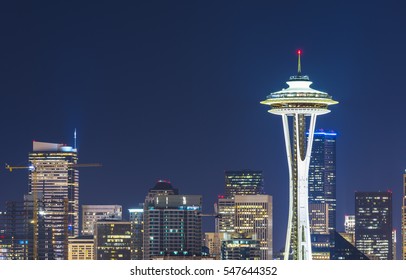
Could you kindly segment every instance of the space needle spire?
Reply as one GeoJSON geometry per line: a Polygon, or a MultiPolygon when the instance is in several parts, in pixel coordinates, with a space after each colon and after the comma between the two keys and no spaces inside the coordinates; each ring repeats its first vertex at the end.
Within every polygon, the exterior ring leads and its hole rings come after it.
{"type": "Polygon", "coordinates": [[[301,50],[299,50],[297,51],[298,57],[298,76],[301,76],[301,50]]]}
{"type": "Polygon", "coordinates": [[[307,76],[302,75],[301,70],[301,50],[298,50],[298,72],[296,76],[291,76],[287,83],[289,87],[276,92],[271,93],[261,104],[268,105],[272,108],[267,112],[282,116],[282,119],[286,150],[289,172],[289,207],[288,224],[284,256],[285,260],[291,259],[298,260],[312,260],[312,255],[310,235],[310,228],[308,206],[308,178],[310,159],[316,121],[317,116],[329,113],[328,105],[337,104],[328,93],[316,90],[309,87],[312,83],[307,76]],[[308,125],[308,135],[306,138],[306,129],[308,125]]]}

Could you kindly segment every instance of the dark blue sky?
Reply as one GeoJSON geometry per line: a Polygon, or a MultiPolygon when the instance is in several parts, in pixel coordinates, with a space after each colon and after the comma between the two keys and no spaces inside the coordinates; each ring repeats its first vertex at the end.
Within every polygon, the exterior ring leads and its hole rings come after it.
{"type": "MultiPolygon", "coordinates": [[[[203,194],[205,212],[211,212],[217,195],[224,190],[224,170],[255,168],[264,171],[266,192],[274,196],[274,251],[283,247],[286,228],[288,195],[288,176],[281,121],[279,117],[267,113],[267,107],[259,103],[272,91],[280,90],[296,69],[295,50],[303,49],[302,70],[314,83],[314,88],[330,93],[340,104],[332,107],[332,113],[319,118],[316,127],[337,130],[337,191],[338,227],[342,229],[343,215],[354,211],[354,191],[392,189],[394,196],[394,224],[399,230],[403,171],[406,166],[405,133],[406,112],[404,108],[406,97],[404,87],[406,38],[404,34],[406,24],[401,1],[217,1],[3,1],[0,5],[0,75],[1,113],[0,162],[25,165],[33,140],[72,144],[74,127],[78,129],[78,141],[81,163],[100,162],[104,167],[82,169],[80,175],[80,199],[82,204],[111,203],[121,204],[126,208],[142,202],[148,189],[160,178],[169,179],[184,194],[203,194]]],[[[22,171],[9,174],[3,169],[0,173],[0,201],[21,199],[27,188],[27,173],[22,171]]],[[[206,229],[214,229],[206,220],[206,229]]]]}

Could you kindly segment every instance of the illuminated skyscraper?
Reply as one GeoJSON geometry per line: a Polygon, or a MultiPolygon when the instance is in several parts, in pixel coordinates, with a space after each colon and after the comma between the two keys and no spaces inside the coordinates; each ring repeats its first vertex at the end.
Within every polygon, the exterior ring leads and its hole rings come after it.
{"type": "Polygon", "coordinates": [[[231,197],[237,195],[249,195],[264,194],[263,185],[263,180],[262,171],[242,170],[240,171],[225,171],[225,187],[226,197],[231,197]]]}
{"type": "Polygon", "coordinates": [[[357,249],[361,251],[371,259],[382,260],[391,260],[393,257],[392,248],[392,194],[389,190],[388,192],[355,192],[355,240],[357,249]]]}
{"type": "Polygon", "coordinates": [[[216,232],[223,233],[231,233],[235,232],[235,208],[234,195],[259,195],[264,194],[263,179],[262,171],[244,170],[238,171],[225,171],[225,195],[219,195],[217,204],[215,206],[217,215],[216,222],[216,232]]]}
{"type": "Polygon", "coordinates": [[[143,258],[143,249],[144,227],[144,211],[143,207],[139,207],[141,208],[137,208],[129,209],[130,218],[129,219],[131,223],[131,259],[134,260],[142,260],[143,258]]]}
{"type": "MultiPolygon", "coordinates": [[[[309,189],[309,205],[314,204],[324,204],[328,205],[328,211],[326,211],[327,216],[328,228],[329,231],[336,230],[336,134],[335,132],[326,132],[322,130],[315,131],[311,156],[309,170],[309,181],[308,185],[309,189]]],[[[310,212],[310,219],[313,219],[312,212],[310,212]]]]}
{"type": "Polygon", "coordinates": [[[291,76],[287,83],[289,87],[280,91],[274,92],[269,95],[266,100],[260,103],[271,106],[270,113],[282,116],[283,126],[289,171],[290,180],[289,192],[290,196],[289,203],[289,210],[288,225],[285,249],[285,259],[307,260],[312,258],[310,234],[309,212],[308,205],[308,182],[310,158],[311,154],[316,120],[317,116],[329,113],[328,106],[337,104],[328,93],[323,92],[310,88],[311,82],[308,76],[302,75],[301,70],[300,58],[301,52],[298,50],[298,72],[296,76],[291,76]],[[306,137],[307,117],[309,117],[309,130],[308,137],[306,137]],[[289,130],[289,117],[293,118],[293,128],[289,130]],[[293,138],[289,137],[293,133],[293,138]]]}
{"type": "Polygon", "coordinates": [[[63,144],[58,144],[33,141],[33,151],[29,155],[29,160],[31,167],[29,177],[29,182],[30,190],[34,196],[42,195],[44,206],[44,212],[43,210],[45,228],[51,230],[53,243],[52,244],[55,259],[67,259],[68,255],[68,236],[72,237],[78,236],[79,230],[79,172],[75,167],[78,161],[77,150],[63,144]]]}
{"type": "Polygon", "coordinates": [[[235,195],[235,232],[247,236],[252,236],[252,239],[258,240],[260,245],[260,259],[264,260],[268,260],[272,259],[273,249],[272,245],[273,235],[272,201],[272,196],[268,195],[235,195]]]}
{"type": "Polygon", "coordinates": [[[178,195],[178,191],[167,181],[158,181],[154,188],[150,189],[145,201],[144,208],[144,255],[143,259],[149,260],[155,257],[172,256],[200,256],[202,249],[202,225],[201,221],[202,203],[202,199],[201,195],[178,195]]]}
{"type": "Polygon", "coordinates": [[[82,235],[94,235],[94,225],[96,221],[105,219],[114,220],[122,220],[122,205],[82,205],[82,235]]]}
{"type": "Polygon", "coordinates": [[[221,233],[233,233],[235,230],[234,225],[235,227],[235,206],[234,197],[231,197],[227,198],[223,195],[219,195],[217,204],[215,206],[217,217],[215,221],[216,223],[215,228],[216,232],[221,233]]]}
{"type": "Polygon", "coordinates": [[[260,260],[261,258],[260,241],[254,238],[250,235],[242,234],[232,234],[229,238],[225,238],[221,243],[221,260],[260,260]]]}
{"type": "Polygon", "coordinates": [[[100,220],[95,223],[94,240],[95,241],[94,248],[95,252],[94,255],[96,260],[131,260],[131,226],[130,222],[121,221],[113,220],[100,220]]]}
{"type": "Polygon", "coordinates": [[[344,223],[345,233],[355,234],[355,215],[345,215],[345,219],[344,223]]]}

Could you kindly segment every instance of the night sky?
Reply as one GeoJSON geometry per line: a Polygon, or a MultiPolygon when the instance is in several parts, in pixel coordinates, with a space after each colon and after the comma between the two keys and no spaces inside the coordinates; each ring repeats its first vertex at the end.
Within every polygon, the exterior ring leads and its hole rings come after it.
{"type": "MultiPolygon", "coordinates": [[[[343,229],[344,214],[354,214],[354,191],[392,190],[394,198],[394,220],[400,244],[400,214],[403,172],[406,167],[405,131],[406,115],[405,109],[406,93],[403,87],[406,65],[406,19],[401,1],[76,1],[2,1],[0,5],[0,79],[1,111],[0,164],[26,165],[33,140],[73,145],[73,130],[77,128],[80,163],[103,163],[102,168],[84,168],[80,170],[80,204],[122,204],[125,210],[143,201],[148,190],[159,179],[168,179],[184,194],[203,194],[204,213],[212,213],[217,194],[224,193],[224,171],[246,169],[264,170],[265,191],[274,198],[274,252],[284,247],[288,206],[288,173],[281,118],[267,113],[268,108],[260,103],[271,92],[286,87],[285,81],[296,72],[296,49],[302,49],[302,73],[310,76],[315,89],[328,92],[339,104],[331,107],[332,113],[319,117],[316,127],[337,131],[337,227],[343,229]]],[[[27,171],[21,170],[10,173],[3,169],[0,173],[0,202],[3,207],[5,200],[21,200],[28,187],[27,171]]],[[[214,230],[214,221],[206,218],[204,230],[214,230]]]]}

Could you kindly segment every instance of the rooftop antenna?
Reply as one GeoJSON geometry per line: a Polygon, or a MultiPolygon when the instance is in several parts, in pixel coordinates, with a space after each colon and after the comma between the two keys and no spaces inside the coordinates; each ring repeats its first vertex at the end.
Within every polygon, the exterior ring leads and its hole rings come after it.
{"type": "Polygon", "coordinates": [[[75,127],[74,134],[74,148],[77,152],[77,136],[76,129],[75,127]]]}

